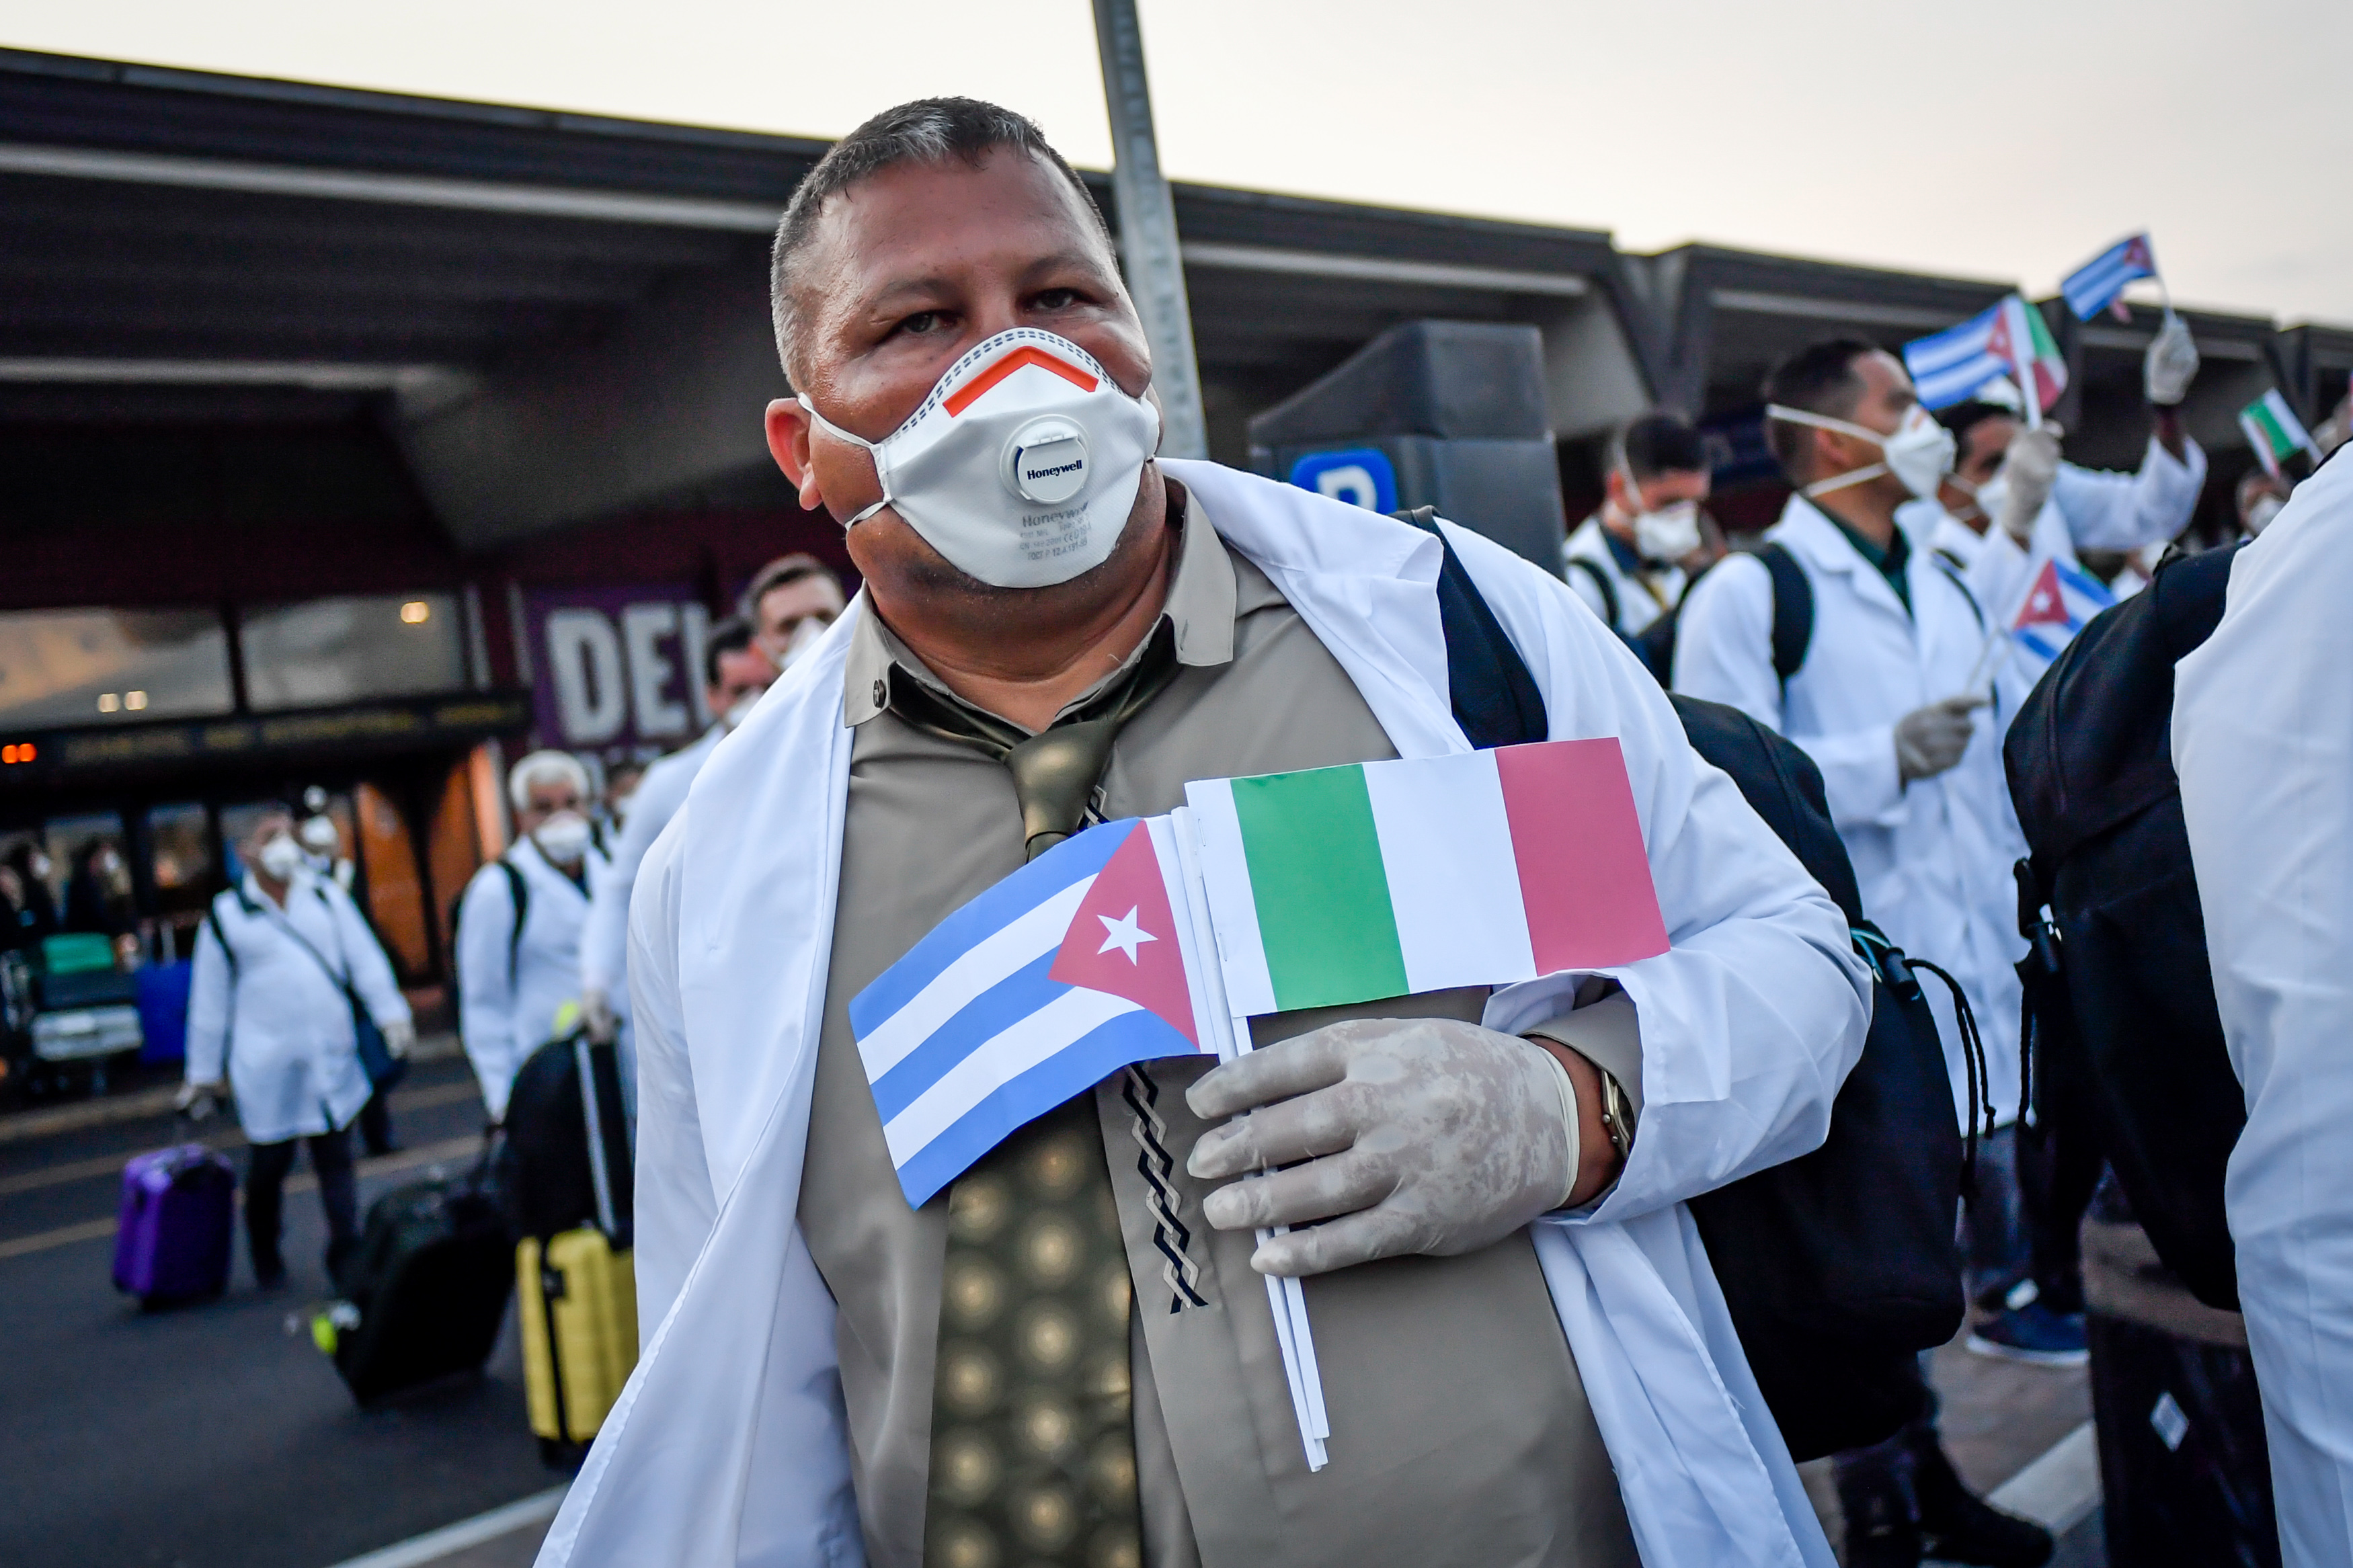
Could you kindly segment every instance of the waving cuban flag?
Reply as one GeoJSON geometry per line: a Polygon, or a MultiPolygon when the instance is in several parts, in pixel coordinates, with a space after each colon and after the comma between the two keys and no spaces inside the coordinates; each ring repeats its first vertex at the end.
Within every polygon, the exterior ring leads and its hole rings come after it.
{"type": "Polygon", "coordinates": [[[1166,817],[1104,823],[1057,846],[951,915],[851,1001],[848,1014],[908,1203],[919,1207],[1007,1135],[1133,1062],[1201,1052],[1192,930],[1173,912],[1185,897],[1170,823],[1166,817]]]}
{"type": "Polygon", "coordinates": [[[2045,665],[2056,658],[2091,617],[2116,603],[2115,595],[2095,578],[2054,558],[2046,560],[2030,587],[2010,631],[2015,642],[2045,665]]]}

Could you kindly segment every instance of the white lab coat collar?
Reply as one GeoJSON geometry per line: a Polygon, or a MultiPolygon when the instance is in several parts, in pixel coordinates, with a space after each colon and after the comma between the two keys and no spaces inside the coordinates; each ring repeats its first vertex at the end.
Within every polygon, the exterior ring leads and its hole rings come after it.
{"type": "MultiPolygon", "coordinates": [[[[1799,555],[1818,572],[1850,577],[1856,596],[1908,624],[1912,618],[1882,573],[1864,559],[1836,521],[1802,494],[1791,494],[1780,520],[1768,535],[1799,555]]],[[[1911,552],[1906,569],[1907,579],[1917,566],[1917,546],[1907,537],[1907,547],[1911,552]]]]}
{"type": "MultiPolygon", "coordinates": [[[[699,1568],[859,1558],[834,1357],[831,1306],[795,1225],[835,910],[851,743],[840,695],[855,608],[781,679],[710,758],[676,824],[678,1002],[716,1217],[542,1550],[542,1564],[612,1564],[659,1558],[699,1568]]],[[[1824,931],[1807,943],[1852,970],[1841,1023],[1785,1062],[1777,1051],[1734,1062],[1723,1039],[1668,1023],[1692,993],[1671,979],[1655,991],[1641,964],[1614,972],[1660,1026],[1646,1040],[1647,1124],[1656,1129],[1606,1203],[1574,1223],[1536,1226],[1536,1247],[1651,1568],[1686,1564],[1829,1568],[1829,1550],[1740,1351],[1688,1214],[1674,1199],[1810,1148],[1827,1125],[1827,1098],[1860,1047],[1866,983],[1846,947],[1843,920],[1740,806],[1741,865],[1681,868],[1662,900],[1680,905],[1705,876],[1755,897],[1794,899],[1824,931]],[[1758,1109],[1773,1113],[1771,1146],[1758,1145],[1758,1109]],[[1738,1104],[1726,1100],[1734,1079],[1760,1086],[1738,1104]]],[[[1304,491],[1201,462],[1163,460],[1218,531],[1264,571],[1346,670],[1402,755],[1448,754],[1470,749],[1451,716],[1435,584],[1443,552],[1430,535],[1304,491]]],[[[1646,759],[1683,742],[1662,697],[1616,641],[1567,605],[1567,588],[1458,530],[1450,536],[1552,701],[1554,721],[1638,736],[1646,759]]],[[[1721,774],[1676,763],[1667,808],[1717,814],[1738,806],[1721,774]]],[[[1488,1021],[1512,1029],[1512,1013],[1556,1005],[1569,975],[1497,994],[1488,1021]]]]}

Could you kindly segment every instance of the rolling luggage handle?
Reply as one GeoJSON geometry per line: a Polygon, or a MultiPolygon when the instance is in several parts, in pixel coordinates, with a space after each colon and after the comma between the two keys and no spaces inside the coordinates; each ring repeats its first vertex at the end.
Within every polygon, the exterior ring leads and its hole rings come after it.
{"type": "Polygon", "coordinates": [[[592,1180],[597,1210],[599,1230],[617,1246],[620,1243],[604,1136],[604,1129],[592,1048],[584,1030],[574,1037],[573,1051],[581,1090],[592,1180]]]}

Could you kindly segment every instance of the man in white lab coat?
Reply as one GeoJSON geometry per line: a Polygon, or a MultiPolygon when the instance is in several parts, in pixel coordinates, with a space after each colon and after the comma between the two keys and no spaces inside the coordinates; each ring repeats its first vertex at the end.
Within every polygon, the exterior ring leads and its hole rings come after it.
{"type": "Polygon", "coordinates": [[[2246,1098],[2247,1121],[2229,1163],[2225,1196],[2247,1334],[2262,1393],[2284,1564],[2290,1568],[2334,1568],[2353,1560],[2353,463],[2340,452],[2314,475],[2232,564],[2224,614],[2212,637],[2178,664],[2172,740],[2221,1020],[2246,1098]]]}
{"type": "Polygon", "coordinates": [[[379,1029],[395,1057],[406,1056],[415,1036],[411,1016],[385,954],[356,907],[337,884],[309,872],[288,811],[262,815],[238,849],[248,869],[241,884],[216,896],[196,939],[190,1000],[185,1079],[179,1106],[202,1116],[221,1097],[232,1094],[240,1124],[252,1147],[246,1185],[247,1226],[256,1279],[266,1288],[282,1283],[286,1273],[280,1248],[283,1184],[293,1163],[297,1140],[307,1140],[329,1226],[328,1274],[357,1238],[356,1189],[347,1130],[371,1093],[355,1046],[353,996],[379,1029]]]}
{"type": "Polygon", "coordinates": [[[754,626],[740,617],[729,617],[711,626],[704,639],[705,708],[715,719],[704,734],[684,748],[657,761],[647,769],[631,796],[618,836],[590,883],[590,906],[580,941],[579,991],[584,1021],[591,1038],[602,1043],[620,1039],[624,1091],[634,1101],[633,1050],[627,1031],[626,932],[631,894],[644,856],[687,798],[691,783],[715,747],[776,678],[776,665],[756,643],[754,626]]]}
{"type": "Polygon", "coordinates": [[[592,793],[586,769],[574,755],[558,751],[540,751],[518,762],[509,774],[509,791],[519,838],[505,854],[477,870],[461,900],[457,936],[461,1038],[480,1082],[490,1120],[502,1122],[515,1076],[533,1050],[553,1037],[557,1012],[580,995],[580,937],[587,915],[590,882],[608,860],[595,842],[587,808],[592,793]]]}
{"type": "Polygon", "coordinates": [[[1604,622],[1625,637],[1633,637],[1680,604],[1687,581],[1682,563],[1704,542],[1700,510],[1709,493],[1712,477],[1702,439],[1684,420],[1668,412],[1640,416],[1611,437],[1605,458],[1603,505],[1568,535],[1563,548],[1563,577],[1604,622]]]}
{"type": "MultiPolygon", "coordinates": [[[[1950,464],[1951,438],[1920,406],[1901,362],[1865,341],[1838,338],[1804,349],[1778,364],[1765,383],[1768,439],[1797,491],[1766,540],[1795,559],[1811,590],[1813,626],[1802,662],[1784,682],[1774,667],[1775,586],[1766,563],[1753,555],[1726,558],[1694,588],[1681,614],[1673,689],[1738,707],[1800,745],[1821,768],[1831,816],[1856,870],[1864,910],[1905,952],[1945,967],[1958,979],[1985,1044],[1994,1121],[2014,1122],[2020,1089],[2018,938],[2010,868],[2023,850],[1998,749],[2004,716],[1986,712],[1986,648],[1999,631],[1950,564],[1917,548],[1895,518],[1908,498],[1931,495],[1950,464]]],[[[1991,1513],[1953,1481],[1930,1426],[1917,1430],[1893,1467],[1857,1468],[1847,1478],[1851,1552],[1873,1563],[1915,1560],[1925,1535],[1936,1554],[1970,1562],[2038,1561],[2027,1525],[1991,1513]],[[1991,1549],[1962,1555],[1962,1541],[1991,1549]]],[[[2042,1360],[2084,1359],[2081,1318],[2027,1306],[1978,1329],[1998,1335],[2023,1324],[2021,1351],[2042,1360]]],[[[1970,1225],[1979,1249],[2021,1254],[2015,1188],[1986,1160],[1970,1225]]],[[[1933,980],[1925,982],[1947,1051],[1957,1115],[1972,1118],[1961,1032],[1947,992],[1933,980]]]]}
{"type": "Polygon", "coordinates": [[[1092,199],[1030,123],[993,106],[950,99],[901,106],[846,137],[800,185],[776,247],[779,337],[798,401],[770,405],[770,444],[807,505],[843,519],[865,586],[846,615],[715,752],[640,875],[629,963],[641,1070],[637,1257],[646,1352],[543,1550],[543,1563],[1228,1563],[1817,1565],[1830,1554],[1732,1331],[1683,1198],[1814,1145],[1865,1026],[1865,980],[1834,906],[1686,739],[1657,685],[1555,577],[1451,526],[1447,535],[1536,674],[1556,737],[1617,737],[1673,951],[1602,973],[1369,1005],[1346,1023],[1296,1016],[1229,1068],[1184,1058],[1108,1080],[1018,1131],[921,1210],[902,1197],[845,1013],[847,998],[960,903],[1101,812],[1166,811],[1187,778],[1260,771],[1320,745],[1327,762],[1460,753],[1437,607],[1438,540],[1313,493],[1198,461],[1158,460],[1149,352],[1092,199]],[[1307,1276],[1334,1429],[1326,1469],[1308,1472],[1261,1273],[1307,1276]],[[1262,1184],[1235,1179],[1307,1119],[1324,1127],[1317,1154],[1262,1184]],[[1330,1219],[1261,1245],[1255,1226],[1330,1219]]]}

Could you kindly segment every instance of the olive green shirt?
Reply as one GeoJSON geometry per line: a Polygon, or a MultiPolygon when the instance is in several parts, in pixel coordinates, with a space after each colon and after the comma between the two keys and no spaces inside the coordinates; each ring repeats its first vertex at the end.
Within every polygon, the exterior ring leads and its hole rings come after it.
{"type": "MultiPolygon", "coordinates": [[[[1255,1237],[1210,1229],[1184,1163],[1203,1126],[1187,1110],[1183,1089],[1214,1063],[1192,1058],[1147,1063],[1154,1126],[1124,1098],[1124,1074],[1098,1088],[1095,1099],[1135,1286],[1131,1364],[1145,1563],[1152,1568],[1282,1568],[1293,1565],[1616,1568],[1637,1561],[1613,1473],[1526,1233],[1459,1258],[1394,1258],[1309,1279],[1304,1288],[1333,1429],[1326,1469],[1307,1471],[1263,1279],[1248,1267],[1255,1237]],[[1198,1304],[1173,1310],[1141,1158],[1147,1137],[1167,1150],[1198,1304]]],[[[944,917],[1024,864],[1011,775],[982,752],[916,731],[885,708],[893,679],[944,689],[874,614],[860,616],[846,674],[846,719],[855,727],[840,883],[798,1219],[838,1308],[837,1342],[867,1558],[873,1568],[914,1568],[921,1563],[948,1197],[911,1211],[897,1181],[846,1014],[849,1001],[944,917]]],[[[1185,781],[1387,759],[1396,752],[1347,675],[1263,574],[1219,541],[1194,504],[1166,605],[1182,671],[1119,736],[1102,785],[1104,817],[1160,814],[1182,803],[1185,781]]],[[[1345,1016],[1439,1014],[1476,1020],[1484,994],[1472,991],[1259,1020],[1252,1032],[1262,1044],[1345,1016]]],[[[1639,1054],[1604,1064],[1639,1081],[1639,1054]]]]}

